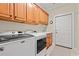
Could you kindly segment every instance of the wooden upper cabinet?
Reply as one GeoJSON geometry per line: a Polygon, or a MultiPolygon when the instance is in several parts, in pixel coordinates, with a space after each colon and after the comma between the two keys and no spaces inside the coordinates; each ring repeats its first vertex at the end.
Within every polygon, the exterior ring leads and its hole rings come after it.
{"type": "Polygon", "coordinates": [[[40,21],[39,19],[40,24],[44,24],[44,14],[42,10],[40,8],[40,13],[39,11],[40,15],[40,21]]]}
{"type": "Polygon", "coordinates": [[[26,22],[26,15],[27,17],[26,12],[26,3],[15,3],[15,5],[14,3],[15,10],[14,14],[15,13],[14,17],[15,21],[20,22],[24,22],[22,23],[26,22]]]}
{"type": "Polygon", "coordinates": [[[35,24],[39,24],[40,16],[39,9],[40,9],[36,4],[32,5],[34,6],[34,16],[35,24]]]}
{"type": "Polygon", "coordinates": [[[49,24],[48,23],[48,14],[41,9],[39,9],[40,16],[39,14],[40,18],[39,23],[45,25],[49,24]]]}
{"type": "Polygon", "coordinates": [[[48,23],[48,14],[44,13],[44,24],[47,25],[48,23]]]}
{"type": "Polygon", "coordinates": [[[31,3],[27,3],[27,23],[32,24],[34,24],[34,11],[33,4],[31,3]]]}
{"type": "Polygon", "coordinates": [[[9,20],[23,23],[36,24],[34,25],[39,24],[47,25],[48,21],[48,14],[41,8],[36,4],[34,3],[0,3],[0,18],[7,20],[9,20]]]}
{"type": "Polygon", "coordinates": [[[43,11],[45,10],[42,10],[39,6],[34,3],[27,3],[27,23],[32,24],[40,24],[47,25],[48,23],[48,15],[43,11]]]}
{"type": "Polygon", "coordinates": [[[13,10],[12,11],[13,5],[9,3],[0,3],[0,18],[4,19],[8,20],[6,19],[11,19],[12,18],[12,14],[13,10]]]}

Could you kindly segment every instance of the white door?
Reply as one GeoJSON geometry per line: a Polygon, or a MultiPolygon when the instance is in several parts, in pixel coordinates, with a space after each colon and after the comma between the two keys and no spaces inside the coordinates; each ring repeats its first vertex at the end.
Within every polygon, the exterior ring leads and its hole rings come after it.
{"type": "Polygon", "coordinates": [[[63,15],[55,17],[55,27],[56,37],[55,35],[56,40],[56,44],[59,45],[66,47],[72,48],[72,14],[65,14],[67,15],[63,15]]]}

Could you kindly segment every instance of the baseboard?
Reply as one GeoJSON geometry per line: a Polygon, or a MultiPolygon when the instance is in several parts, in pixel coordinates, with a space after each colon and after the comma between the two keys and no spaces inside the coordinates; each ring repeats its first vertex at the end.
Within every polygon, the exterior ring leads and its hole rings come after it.
{"type": "Polygon", "coordinates": [[[73,48],[72,55],[77,56],[79,56],[79,50],[77,48],[73,48]]]}
{"type": "Polygon", "coordinates": [[[64,48],[73,49],[70,47],[68,47],[56,44],[56,46],[59,46],[64,48]]]}

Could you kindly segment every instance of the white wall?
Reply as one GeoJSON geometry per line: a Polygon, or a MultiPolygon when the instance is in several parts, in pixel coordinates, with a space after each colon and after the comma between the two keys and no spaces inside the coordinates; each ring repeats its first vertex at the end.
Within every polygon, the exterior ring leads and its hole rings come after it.
{"type": "Polygon", "coordinates": [[[76,46],[78,51],[79,47],[79,3],[77,6],[77,14],[76,12],[77,16],[76,27],[76,46]]]}
{"type": "Polygon", "coordinates": [[[44,25],[32,25],[19,23],[13,22],[4,21],[0,20],[0,32],[9,31],[17,31],[15,30],[22,31],[31,30],[35,30],[39,32],[41,31],[45,31],[46,30],[46,26],[44,25]]]}

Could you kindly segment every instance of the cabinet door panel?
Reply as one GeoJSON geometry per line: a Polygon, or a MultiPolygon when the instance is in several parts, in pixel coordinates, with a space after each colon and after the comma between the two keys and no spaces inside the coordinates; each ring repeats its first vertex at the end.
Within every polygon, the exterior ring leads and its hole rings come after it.
{"type": "Polygon", "coordinates": [[[48,23],[48,14],[45,13],[47,12],[44,12],[40,7],[39,9],[39,23],[45,25],[49,24],[48,23]]]}
{"type": "Polygon", "coordinates": [[[26,4],[24,3],[15,3],[15,20],[19,22],[25,22],[26,20],[26,4]]]}
{"type": "Polygon", "coordinates": [[[35,24],[39,24],[40,17],[39,10],[40,9],[35,3],[34,5],[34,16],[35,24]]]}
{"type": "Polygon", "coordinates": [[[44,16],[44,18],[43,22],[46,26],[48,23],[48,16],[45,12],[43,16],[44,16]]]}
{"type": "Polygon", "coordinates": [[[34,19],[34,12],[33,9],[34,11],[33,4],[31,3],[27,3],[27,23],[28,23],[32,24],[34,19]]]}
{"type": "Polygon", "coordinates": [[[39,19],[40,24],[43,24],[44,14],[43,16],[43,12],[40,8],[39,12],[40,10],[40,21],[39,19]]]}
{"type": "Polygon", "coordinates": [[[48,21],[48,16],[44,11],[40,11],[40,23],[44,25],[47,25],[48,21]]]}
{"type": "Polygon", "coordinates": [[[0,3],[0,17],[7,18],[11,18],[12,16],[12,4],[8,3],[0,3]]]}
{"type": "Polygon", "coordinates": [[[47,39],[46,40],[47,44],[46,45],[48,49],[52,44],[52,33],[48,33],[47,35],[47,39]]]}

